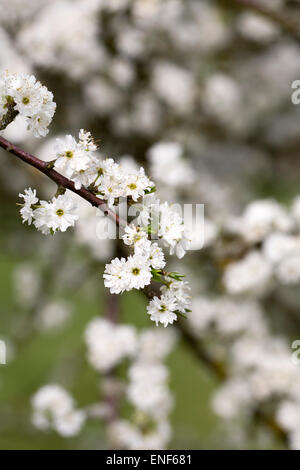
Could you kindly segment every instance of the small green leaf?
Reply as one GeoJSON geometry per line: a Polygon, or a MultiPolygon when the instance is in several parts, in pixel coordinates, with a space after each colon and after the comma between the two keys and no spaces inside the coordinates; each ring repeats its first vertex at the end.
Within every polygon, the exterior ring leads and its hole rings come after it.
{"type": "Polygon", "coordinates": [[[145,195],[146,195],[156,192],[156,186],[154,186],[150,189],[145,190],[145,195]]]}
{"type": "Polygon", "coordinates": [[[182,281],[182,277],[183,278],[186,276],[184,275],[183,275],[177,272],[172,272],[168,274],[168,278],[169,277],[173,279],[178,281],[182,281]]]}
{"type": "Polygon", "coordinates": [[[158,282],[164,282],[163,277],[162,279],[161,271],[157,269],[152,268],[151,271],[153,279],[154,280],[158,282]]]}

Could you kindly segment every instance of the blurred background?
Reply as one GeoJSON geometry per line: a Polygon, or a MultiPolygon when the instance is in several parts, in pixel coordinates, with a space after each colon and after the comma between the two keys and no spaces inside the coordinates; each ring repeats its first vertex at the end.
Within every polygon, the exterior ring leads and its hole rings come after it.
{"type": "MultiPolygon", "coordinates": [[[[248,449],[299,448],[300,442],[300,366],[292,363],[290,343],[300,335],[300,245],[298,231],[300,217],[299,188],[300,107],[292,103],[292,83],[300,78],[300,1],[293,0],[0,0],[0,70],[33,74],[53,92],[57,108],[48,137],[39,140],[32,137],[19,117],[4,131],[4,137],[44,160],[51,160],[55,139],[66,134],[77,136],[80,128],[91,131],[102,154],[130,165],[142,165],[155,181],[161,200],[205,204],[205,243],[202,249],[188,253],[183,262],[171,262],[171,267],[186,273],[194,294],[193,311],[166,362],[169,369],[169,387],[175,401],[170,416],[172,435],[165,446],[176,449],[248,449]]],[[[87,325],[93,318],[106,315],[111,301],[101,279],[105,264],[117,255],[114,241],[97,239],[96,231],[98,221],[92,208],[78,201],[81,218],[75,229],[48,238],[21,224],[16,197],[28,186],[36,188],[42,200],[52,197],[56,188],[48,179],[1,150],[0,190],[0,338],[7,343],[7,365],[0,365],[0,449],[105,449],[114,445],[108,438],[105,419],[87,419],[77,436],[65,437],[52,430],[42,431],[32,425],[32,396],[45,384],[56,383],[68,390],[81,410],[103,399],[102,375],[89,364],[84,336],[87,325]]],[[[147,304],[141,293],[133,291],[119,296],[116,307],[120,323],[132,325],[140,332],[153,326],[145,313],[147,304]]],[[[122,402],[119,412],[123,418],[130,419],[129,406],[122,402]]],[[[118,377],[127,377],[124,363],[117,372],[118,377]]],[[[195,234],[194,246],[201,245],[195,234]]]]}

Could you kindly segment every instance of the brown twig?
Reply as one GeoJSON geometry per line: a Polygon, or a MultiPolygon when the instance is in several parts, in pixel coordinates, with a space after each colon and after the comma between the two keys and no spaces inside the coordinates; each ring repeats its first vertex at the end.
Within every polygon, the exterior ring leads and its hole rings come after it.
{"type": "Polygon", "coordinates": [[[108,207],[105,201],[99,198],[91,191],[83,187],[79,190],[75,189],[74,183],[69,179],[54,170],[49,166],[49,162],[45,162],[23,150],[0,136],[0,147],[14,155],[24,162],[35,168],[53,181],[59,186],[69,190],[80,196],[94,206],[99,208],[119,226],[127,225],[126,223],[120,219],[116,213],[108,207]]]}

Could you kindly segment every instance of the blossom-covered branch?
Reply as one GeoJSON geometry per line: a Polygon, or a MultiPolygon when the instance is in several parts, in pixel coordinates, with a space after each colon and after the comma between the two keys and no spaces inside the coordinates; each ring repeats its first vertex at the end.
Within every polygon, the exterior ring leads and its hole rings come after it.
{"type": "MultiPolygon", "coordinates": [[[[59,230],[63,232],[69,227],[74,225],[78,218],[73,201],[65,192],[66,188],[95,206],[99,207],[123,229],[122,239],[130,252],[129,258],[116,258],[106,265],[104,276],[104,284],[114,294],[119,294],[132,289],[145,290],[150,301],[147,310],[151,320],[158,324],[168,325],[176,321],[179,316],[190,312],[190,287],[179,272],[167,272],[164,252],[160,244],[169,248],[170,255],[176,253],[178,258],[182,258],[188,245],[188,239],[182,218],[176,213],[168,202],[162,203],[155,196],[155,185],[146,175],[143,168],[138,169],[126,168],[109,158],[103,160],[96,152],[97,148],[89,132],[80,130],[78,140],[69,135],[57,140],[54,150],[54,159],[48,162],[44,162],[0,137],[0,146],[47,176],[58,185],[58,191],[50,202],[38,200],[36,192],[30,188],[20,195],[24,201],[21,211],[23,221],[33,225],[44,234],[53,234],[59,230]],[[132,206],[135,202],[139,206],[138,217],[129,223],[118,217],[114,209],[119,206],[122,198],[132,206]],[[151,292],[150,287],[156,281],[160,288],[151,292]],[[151,235],[155,236],[155,243],[151,235]]],[[[21,85],[16,88],[19,79],[6,76],[3,80],[3,91],[2,114],[7,126],[17,112],[23,115],[28,121],[28,127],[37,137],[45,132],[45,128],[32,128],[32,120],[34,116],[38,127],[44,111],[48,120],[53,116],[43,109],[43,95],[50,96],[43,87],[30,77],[22,76],[21,85]]],[[[202,345],[186,328],[179,324],[180,329],[186,342],[194,353],[214,371],[219,378],[223,379],[227,376],[223,365],[208,355],[202,345]]],[[[102,322],[91,326],[87,335],[87,343],[93,348],[94,331],[96,331],[98,348],[99,328],[107,336],[115,337],[118,330],[122,338],[124,330],[102,322]]],[[[115,348],[122,355],[131,353],[132,343],[127,341],[123,345],[125,349],[115,348]]],[[[99,355],[101,363],[95,366],[103,370],[103,355],[99,355]]],[[[92,353],[93,360],[99,356],[92,353]]],[[[78,414],[78,421],[83,419],[78,414]]],[[[264,421],[270,423],[269,418],[264,421]]]]}
{"type": "MultiPolygon", "coordinates": [[[[164,253],[158,242],[169,248],[170,255],[175,253],[179,258],[183,257],[189,243],[182,216],[166,202],[162,203],[155,196],[155,184],[146,176],[144,168],[134,169],[125,167],[117,163],[111,158],[102,159],[90,133],[81,129],[77,141],[72,135],[67,135],[62,139],[58,139],[54,148],[55,159],[45,163],[2,138],[0,145],[28,164],[36,168],[58,184],[58,189],[51,201],[43,201],[38,198],[35,190],[28,188],[20,196],[24,202],[20,211],[23,221],[29,225],[33,224],[37,230],[46,235],[60,231],[65,232],[69,227],[74,226],[79,217],[76,213],[76,203],[64,192],[69,189],[103,210],[105,215],[110,215],[114,222],[123,228],[122,240],[129,248],[131,254],[126,258],[116,258],[106,265],[103,282],[113,295],[134,289],[142,289],[153,281],[161,283],[160,296],[154,296],[150,301],[147,312],[156,324],[162,323],[165,327],[177,320],[177,316],[188,312],[190,305],[190,288],[180,273],[169,272],[164,269],[166,264],[164,253]],[[123,200],[126,204],[126,219],[131,216],[131,223],[121,220],[114,210],[123,200]],[[133,205],[136,205],[134,216],[129,212],[133,205]]],[[[43,134],[38,127],[32,128],[32,120],[34,116],[39,126],[45,113],[47,124],[51,121],[55,107],[54,102],[50,113],[48,106],[53,97],[51,93],[31,76],[6,75],[1,78],[2,98],[1,115],[6,116],[8,106],[20,113],[28,119],[28,128],[37,137],[43,134]]]]}
{"type": "Polygon", "coordinates": [[[91,191],[83,187],[76,189],[73,181],[72,181],[56,171],[47,163],[32,155],[0,136],[0,147],[9,152],[24,162],[43,173],[60,187],[67,189],[77,194],[94,206],[99,208],[118,225],[123,223],[115,212],[109,208],[105,202],[98,197],[91,191]]]}

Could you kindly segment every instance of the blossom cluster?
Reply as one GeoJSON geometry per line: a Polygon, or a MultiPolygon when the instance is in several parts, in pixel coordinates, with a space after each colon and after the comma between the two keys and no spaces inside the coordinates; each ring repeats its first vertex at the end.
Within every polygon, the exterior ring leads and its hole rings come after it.
{"type": "Polygon", "coordinates": [[[0,122],[10,110],[12,110],[24,117],[28,125],[28,129],[32,132],[35,137],[43,137],[47,135],[48,131],[48,127],[51,122],[55,112],[56,105],[53,101],[53,94],[44,86],[32,75],[22,74],[11,74],[5,73],[0,76],[0,122]]]}
{"type": "Polygon", "coordinates": [[[97,370],[101,372],[106,372],[110,370],[126,357],[132,358],[136,352],[137,346],[136,347],[137,339],[135,329],[128,325],[122,325],[114,324],[107,320],[98,318],[92,321],[85,330],[85,339],[88,350],[88,359],[91,365],[97,370]]]}
{"type": "Polygon", "coordinates": [[[291,204],[290,210],[286,209],[274,200],[259,200],[249,203],[241,217],[227,221],[224,230],[237,238],[237,243],[244,245],[245,254],[242,258],[229,263],[224,273],[224,285],[228,293],[235,295],[243,294],[264,295],[276,284],[293,285],[299,283],[300,279],[299,261],[300,257],[300,209],[300,200],[297,196],[291,204]]]}
{"type": "MultiPolygon", "coordinates": [[[[166,264],[163,251],[156,242],[149,241],[147,232],[139,225],[127,225],[123,238],[124,243],[132,247],[135,253],[127,258],[116,258],[106,265],[104,275],[104,285],[109,288],[111,293],[117,294],[134,289],[141,289],[149,285],[153,279],[163,283],[160,297],[154,296],[147,307],[147,311],[151,320],[155,321],[156,325],[160,323],[166,326],[173,323],[177,318],[177,314],[184,314],[189,311],[190,303],[190,288],[187,282],[182,280],[182,276],[177,273],[166,273],[162,270],[166,264]]],[[[170,229],[177,230],[172,216],[168,221],[170,229]]],[[[162,212],[166,217],[166,210],[170,215],[170,209],[164,203],[162,212]]],[[[160,222],[158,233],[162,233],[164,224],[160,222]]],[[[173,241],[171,233],[166,231],[168,239],[173,241]]],[[[180,220],[180,231],[183,226],[180,220]]],[[[166,218],[162,221],[167,225],[166,218]]]]}
{"type": "Polygon", "coordinates": [[[41,430],[45,431],[49,429],[53,429],[62,436],[67,437],[73,436],[79,433],[86,419],[85,411],[75,408],[74,400],[64,388],[56,384],[48,384],[39,389],[33,397],[32,402],[33,411],[32,422],[35,427],[41,430]]]}
{"type": "MultiPolygon", "coordinates": [[[[74,182],[75,188],[80,189],[83,185],[111,206],[117,205],[122,197],[138,203],[136,208],[138,213],[135,222],[126,226],[122,237],[123,241],[133,252],[126,258],[115,258],[105,266],[104,283],[111,293],[118,294],[134,289],[143,289],[156,279],[163,284],[160,297],[154,296],[147,309],[150,317],[156,324],[161,323],[165,326],[174,322],[179,314],[184,314],[189,311],[190,301],[190,289],[187,283],[182,281],[182,276],[175,273],[168,273],[162,270],[166,264],[164,252],[155,240],[160,241],[169,248],[170,253],[182,258],[190,243],[190,239],[181,215],[178,211],[166,202],[162,203],[155,196],[154,183],[146,176],[143,168],[136,169],[135,165],[116,163],[112,158],[102,159],[96,152],[97,148],[90,133],[80,129],[78,142],[70,135],[56,141],[55,150],[55,158],[48,163],[49,168],[53,168],[74,182]]],[[[24,223],[32,224],[44,234],[53,234],[57,231],[66,231],[68,227],[73,226],[79,217],[75,212],[74,199],[64,193],[53,197],[52,202],[39,201],[36,195],[36,190],[28,189],[19,196],[25,200],[20,211],[24,223]]]]}
{"type": "Polygon", "coordinates": [[[96,146],[93,141],[90,133],[80,129],[78,143],[71,135],[67,135],[64,139],[57,139],[57,143],[55,147],[56,157],[54,164],[55,169],[72,180],[75,184],[76,189],[80,189],[82,185],[86,187],[92,185],[94,192],[109,203],[112,207],[117,199],[122,198],[131,197],[133,201],[136,201],[155,186],[146,175],[143,167],[138,170],[127,171],[111,158],[102,160],[95,154],[96,146]]]}
{"type": "Polygon", "coordinates": [[[191,302],[191,289],[187,281],[171,279],[167,277],[166,285],[161,286],[161,297],[154,296],[147,307],[147,311],[151,318],[156,324],[161,323],[166,327],[168,324],[172,324],[177,319],[177,315],[184,315],[185,313],[190,312],[191,302]]]}
{"type": "Polygon", "coordinates": [[[178,188],[191,184],[195,182],[195,176],[191,167],[187,159],[184,158],[184,149],[179,143],[173,142],[158,142],[151,147],[148,151],[147,156],[150,163],[150,171],[156,181],[162,184],[166,184],[171,187],[178,188]]]}
{"type": "MultiPolygon", "coordinates": [[[[138,203],[137,207],[138,215],[135,222],[126,226],[122,237],[123,241],[133,252],[126,258],[115,258],[105,266],[104,283],[111,293],[118,294],[134,289],[142,289],[149,285],[153,280],[157,280],[163,284],[160,297],[156,296],[151,300],[147,310],[150,317],[156,324],[161,323],[165,326],[174,322],[179,314],[184,314],[189,311],[190,301],[190,289],[186,281],[182,282],[182,276],[175,273],[168,273],[163,270],[166,264],[164,251],[154,239],[169,247],[170,254],[176,253],[179,258],[183,257],[190,242],[182,217],[168,202],[161,203],[153,193],[146,195],[147,191],[155,190],[154,185],[145,174],[144,169],[116,163],[111,159],[102,160],[96,153],[96,147],[90,133],[80,129],[78,142],[69,134],[63,139],[57,139],[55,149],[57,157],[48,164],[73,181],[77,190],[83,185],[91,190],[110,205],[114,205],[121,197],[129,198],[138,203]]],[[[44,234],[53,234],[57,231],[66,231],[68,227],[73,226],[79,217],[75,210],[74,198],[64,193],[54,197],[50,202],[37,200],[36,190],[29,189],[19,196],[25,200],[20,211],[24,223],[32,224],[44,234]]]]}
{"type": "MultiPolygon", "coordinates": [[[[132,251],[128,258],[115,258],[105,266],[104,283],[111,293],[118,294],[134,289],[143,289],[155,280],[163,284],[160,297],[155,296],[150,302],[148,309],[149,316],[156,324],[161,323],[165,326],[174,322],[179,314],[184,314],[189,311],[190,291],[187,282],[183,282],[180,274],[162,271],[166,266],[165,256],[161,245],[168,247],[171,255],[175,253],[181,259],[190,245],[190,236],[185,227],[183,218],[176,208],[166,202],[162,203],[156,197],[154,183],[146,176],[143,167],[137,169],[135,165],[127,162],[117,163],[111,158],[103,159],[96,152],[97,148],[90,133],[80,129],[78,142],[70,134],[55,142],[55,158],[48,163],[49,168],[53,168],[74,182],[75,188],[79,189],[83,186],[92,191],[94,195],[106,201],[109,206],[119,205],[121,197],[138,204],[129,208],[129,212],[134,208],[136,219],[125,227],[122,237],[124,243],[132,251]]],[[[33,225],[44,234],[53,234],[57,231],[64,232],[78,220],[79,216],[76,212],[75,196],[69,195],[59,189],[57,194],[50,202],[37,200],[36,190],[29,189],[19,196],[25,201],[20,210],[23,221],[33,225]]]]}
{"type": "Polygon", "coordinates": [[[23,222],[27,222],[30,226],[32,222],[34,226],[45,235],[49,234],[53,234],[57,231],[65,232],[69,226],[73,226],[78,218],[78,216],[75,212],[76,207],[73,200],[67,194],[61,194],[56,197],[53,197],[50,202],[39,200],[36,195],[36,191],[29,188],[24,190],[24,194],[18,195],[25,200],[20,211],[23,222]]]}

